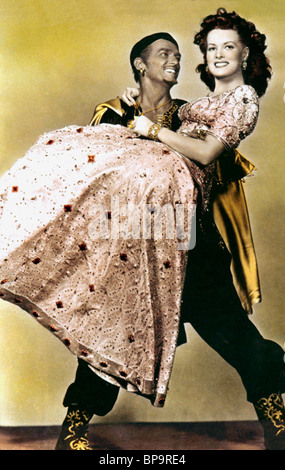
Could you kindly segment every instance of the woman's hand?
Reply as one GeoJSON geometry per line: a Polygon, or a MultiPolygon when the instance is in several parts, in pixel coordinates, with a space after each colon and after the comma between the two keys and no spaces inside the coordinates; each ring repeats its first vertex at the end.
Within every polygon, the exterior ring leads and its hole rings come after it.
{"type": "Polygon", "coordinates": [[[148,134],[150,126],[154,123],[144,115],[142,115],[138,117],[133,120],[131,128],[140,135],[145,136],[143,137],[148,137],[148,134]]]}
{"type": "Polygon", "coordinates": [[[140,95],[140,90],[137,88],[127,87],[123,92],[121,98],[128,106],[132,106],[136,104],[135,98],[140,95]]]}

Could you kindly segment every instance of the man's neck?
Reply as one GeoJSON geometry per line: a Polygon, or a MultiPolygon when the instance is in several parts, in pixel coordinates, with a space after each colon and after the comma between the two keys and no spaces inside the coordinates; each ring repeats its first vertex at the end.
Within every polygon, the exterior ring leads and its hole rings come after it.
{"type": "Polygon", "coordinates": [[[151,82],[146,83],[144,80],[140,85],[140,94],[138,100],[140,104],[143,111],[144,112],[150,109],[154,109],[170,101],[171,97],[170,91],[171,87],[169,84],[164,84],[158,83],[158,84],[151,82]]]}

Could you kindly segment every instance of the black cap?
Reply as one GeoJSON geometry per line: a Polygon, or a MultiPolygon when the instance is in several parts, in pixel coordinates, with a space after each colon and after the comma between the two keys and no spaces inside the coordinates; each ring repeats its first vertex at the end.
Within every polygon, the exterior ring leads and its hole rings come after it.
{"type": "Polygon", "coordinates": [[[130,56],[130,60],[132,67],[134,61],[136,57],[139,57],[142,51],[151,44],[157,40],[162,39],[164,39],[171,42],[176,45],[177,48],[179,48],[177,41],[168,33],[164,32],[158,32],[160,33],[155,33],[151,35],[149,35],[143,38],[134,45],[131,51],[130,56]]]}

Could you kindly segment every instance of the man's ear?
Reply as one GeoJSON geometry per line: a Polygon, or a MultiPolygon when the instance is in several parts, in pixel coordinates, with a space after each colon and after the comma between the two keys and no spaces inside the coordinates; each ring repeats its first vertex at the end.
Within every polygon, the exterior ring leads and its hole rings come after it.
{"type": "Polygon", "coordinates": [[[145,66],[141,58],[140,57],[136,57],[138,58],[135,58],[134,62],[133,62],[136,69],[136,70],[140,71],[141,69],[144,73],[145,69],[145,66]]]}

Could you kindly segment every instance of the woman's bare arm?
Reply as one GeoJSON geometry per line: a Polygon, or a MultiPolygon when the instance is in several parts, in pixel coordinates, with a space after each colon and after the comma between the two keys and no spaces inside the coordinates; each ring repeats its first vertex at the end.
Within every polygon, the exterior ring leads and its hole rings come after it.
{"type": "MultiPolygon", "coordinates": [[[[224,148],[223,144],[214,137],[210,135],[206,136],[205,140],[196,139],[188,136],[183,136],[182,134],[178,134],[166,128],[162,127],[157,135],[159,141],[167,145],[174,150],[180,153],[186,157],[205,165],[209,164],[223,152],[224,148]]],[[[154,123],[144,116],[141,116],[135,120],[133,126],[134,131],[143,136],[148,137],[150,126],[154,123]]]]}

